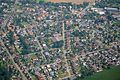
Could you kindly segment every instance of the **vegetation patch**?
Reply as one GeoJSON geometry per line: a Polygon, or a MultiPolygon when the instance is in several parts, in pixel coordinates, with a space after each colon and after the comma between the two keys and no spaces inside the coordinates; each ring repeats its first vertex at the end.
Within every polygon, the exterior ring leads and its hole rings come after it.
{"type": "Polygon", "coordinates": [[[120,66],[115,66],[117,67],[114,67],[108,70],[105,70],[101,72],[97,73],[92,76],[87,77],[84,79],[77,78],[76,80],[120,80],[120,74],[119,76],[120,72],[120,66]]]}

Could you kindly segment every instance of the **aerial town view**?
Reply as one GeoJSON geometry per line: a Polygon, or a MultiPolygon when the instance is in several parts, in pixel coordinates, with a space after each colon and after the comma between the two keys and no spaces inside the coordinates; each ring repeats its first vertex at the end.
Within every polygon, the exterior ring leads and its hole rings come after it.
{"type": "Polygon", "coordinates": [[[0,0],[0,80],[120,80],[120,0],[0,0]]]}

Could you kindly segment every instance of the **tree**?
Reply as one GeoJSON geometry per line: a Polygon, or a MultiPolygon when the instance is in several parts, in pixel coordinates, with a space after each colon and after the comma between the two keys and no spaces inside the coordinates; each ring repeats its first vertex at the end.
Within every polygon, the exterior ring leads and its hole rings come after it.
{"type": "Polygon", "coordinates": [[[120,27],[120,22],[118,21],[114,21],[113,24],[113,26],[116,26],[120,27]]]}
{"type": "Polygon", "coordinates": [[[75,37],[77,37],[79,36],[79,30],[77,30],[72,33],[75,37]]]}
{"type": "Polygon", "coordinates": [[[18,38],[20,38],[20,42],[23,47],[22,52],[22,54],[26,54],[30,53],[29,46],[25,41],[25,37],[21,36],[18,38]]]}
{"type": "Polygon", "coordinates": [[[61,48],[63,46],[64,42],[63,40],[55,42],[54,41],[52,48],[61,48]]]}
{"type": "Polygon", "coordinates": [[[14,36],[14,32],[10,31],[7,35],[7,36],[9,39],[11,45],[14,45],[15,40],[14,36]]]}
{"type": "Polygon", "coordinates": [[[11,75],[9,71],[7,65],[6,67],[5,63],[2,62],[4,61],[0,61],[0,80],[10,80],[11,75]]]}
{"type": "Polygon", "coordinates": [[[77,30],[72,33],[75,37],[81,37],[79,38],[86,36],[86,32],[85,31],[81,31],[77,30]]]}

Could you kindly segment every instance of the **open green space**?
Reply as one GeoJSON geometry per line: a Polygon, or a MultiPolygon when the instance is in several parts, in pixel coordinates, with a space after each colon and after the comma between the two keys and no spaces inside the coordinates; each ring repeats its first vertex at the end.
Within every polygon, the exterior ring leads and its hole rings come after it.
{"type": "Polygon", "coordinates": [[[61,79],[62,78],[69,76],[68,72],[64,72],[60,71],[59,70],[58,75],[61,79]]]}
{"type": "MultiPolygon", "coordinates": [[[[114,67],[108,70],[105,70],[101,72],[95,74],[91,76],[84,78],[86,79],[81,79],[82,80],[120,80],[120,65],[115,67],[114,67]]],[[[77,79],[77,80],[81,80],[79,79],[77,79]]]]}
{"type": "Polygon", "coordinates": [[[35,0],[37,3],[42,2],[46,2],[48,0],[35,0]]]}

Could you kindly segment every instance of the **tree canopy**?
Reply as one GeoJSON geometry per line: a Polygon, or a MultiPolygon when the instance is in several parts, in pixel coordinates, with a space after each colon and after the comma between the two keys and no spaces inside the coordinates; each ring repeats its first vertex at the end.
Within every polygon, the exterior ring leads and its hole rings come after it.
{"type": "Polygon", "coordinates": [[[9,71],[7,66],[6,65],[3,61],[0,61],[0,80],[10,80],[11,75],[9,71]]]}

